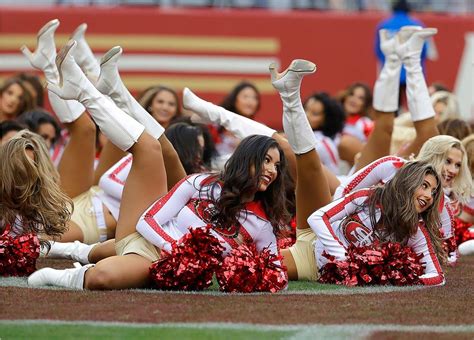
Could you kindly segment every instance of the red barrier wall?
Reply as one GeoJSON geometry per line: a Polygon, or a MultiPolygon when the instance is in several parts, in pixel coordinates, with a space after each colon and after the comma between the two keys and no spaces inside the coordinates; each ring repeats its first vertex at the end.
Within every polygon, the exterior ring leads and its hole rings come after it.
{"type": "MultiPolygon", "coordinates": [[[[44,23],[53,18],[60,18],[61,24],[57,32],[61,42],[82,22],[88,22],[87,37],[94,51],[100,54],[117,44],[124,46],[125,54],[139,53],[145,55],[153,53],[163,55],[222,56],[262,58],[275,58],[285,68],[293,58],[302,58],[314,61],[318,66],[317,74],[306,78],[302,90],[303,96],[322,90],[335,94],[351,82],[363,81],[372,86],[375,80],[376,68],[373,44],[376,24],[385,17],[384,13],[347,14],[310,11],[276,12],[264,10],[165,9],[149,8],[58,7],[41,9],[22,9],[0,8],[0,55],[18,58],[18,49],[24,40],[33,49],[35,34],[44,23]],[[169,44],[159,38],[171,39],[169,44]],[[141,41],[141,37],[155,38],[141,41]]],[[[182,71],[178,72],[131,70],[122,73],[127,84],[137,92],[152,83],[167,83],[179,90],[188,85],[203,97],[218,102],[239,79],[246,78],[256,82],[262,90],[262,109],[257,118],[273,127],[281,127],[281,104],[265,73],[218,72],[182,71]]],[[[425,14],[415,16],[422,20],[426,26],[437,27],[439,31],[435,38],[440,59],[427,65],[427,81],[441,81],[450,87],[454,86],[464,46],[464,37],[467,32],[474,31],[474,16],[444,16],[425,14]]],[[[7,76],[15,71],[3,66],[0,75],[7,76]]]]}

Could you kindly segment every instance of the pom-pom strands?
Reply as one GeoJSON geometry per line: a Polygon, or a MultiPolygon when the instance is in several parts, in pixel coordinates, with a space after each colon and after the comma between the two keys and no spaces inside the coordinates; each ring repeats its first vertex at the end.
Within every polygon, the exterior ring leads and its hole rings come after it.
{"type": "Polygon", "coordinates": [[[455,218],[454,221],[454,232],[456,240],[457,245],[458,245],[468,240],[473,239],[474,239],[474,230],[469,229],[473,227],[474,227],[473,223],[469,223],[459,219],[460,218],[455,218]]]}
{"type": "Polygon", "coordinates": [[[8,234],[7,232],[0,236],[0,276],[26,276],[32,274],[36,269],[36,260],[39,256],[40,249],[40,245],[38,237],[31,233],[15,237],[8,234]]]}
{"type": "Polygon", "coordinates": [[[240,292],[244,293],[257,292],[268,292],[275,293],[286,287],[287,281],[285,270],[282,266],[275,264],[276,261],[281,260],[281,258],[270,253],[270,249],[266,248],[259,253],[254,244],[247,245],[243,244],[237,248],[232,250],[229,256],[224,259],[222,267],[216,273],[217,279],[221,290],[227,292],[240,292]]]}
{"type": "Polygon", "coordinates": [[[318,282],[351,286],[360,285],[385,285],[389,284],[399,286],[421,284],[419,277],[424,273],[424,267],[420,262],[422,255],[417,255],[410,247],[402,246],[401,244],[389,242],[385,243],[374,242],[372,245],[361,247],[350,246],[347,251],[347,257],[345,261],[339,261],[326,253],[322,253],[329,261],[321,270],[321,276],[318,282]]]}
{"type": "Polygon", "coordinates": [[[190,228],[188,233],[183,236],[179,241],[173,244],[171,253],[165,257],[153,263],[150,269],[150,274],[153,286],[158,289],[167,290],[202,290],[207,288],[212,285],[212,277],[217,267],[221,264],[224,247],[220,243],[210,232],[209,228],[200,228],[192,229],[190,228]]]}

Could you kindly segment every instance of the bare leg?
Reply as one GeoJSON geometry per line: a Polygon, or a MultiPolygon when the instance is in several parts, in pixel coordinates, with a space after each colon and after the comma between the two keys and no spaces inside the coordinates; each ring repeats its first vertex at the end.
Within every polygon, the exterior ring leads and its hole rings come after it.
{"type": "MultiPolygon", "coordinates": [[[[316,141],[302,105],[300,95],[301,82],[304,75],[316,72],[316,67],[313,63],[303,60],[294,60],[288,69],[282,73],[277,73],[274,65],[270,66],[273,87],[278,90],[283,103],[283,126],[291,149],[295,155],[291,156],[296,161],[296,209],[297,231],[307,231],[309,227],[307,219],[314,211],[331,202],[331,196],[328,182],[318,155],[315,149],[316,141]]],[[[288,275],[291,280],[298,279],[298,268],[293,253],[289,250],[282,252],[283,264],[287,267],[288,275]]],[[[293,247],[303,248],[300,241],[298,235],[297,244],[293,247]]],[[[306,263],[306,258],[301,259],[306,263]]],[[[312,234],[311,229],[308,234],[312,234]]]]}
{"type": "MultiPolygon", "coordinates": [[[[276,132],[271,136],[277,141],[279,145],[282,149],[284,153],[288,163],[290,174],[296,183],[297,177],[297,158],[286,138],[276,132]]],[[[328,183],[329,188],[331,195],[332,195],[340,184],[340,182],[334,174],[323,164],[321,164],[325,176],[328,183]]]]}
{"type": "Polygon", "coordinates": [[[162,134],[159,139],[158,139],[162,147],[162,151],[167,177],[167,187],[169,191],[182,179],[186,177],[186,173],[177,153],[170,141],[167,138],[165,134],[162,134]]]}
{"type": "Polygon", "coordinates": [[[78,119],[71,123],[64,123],[70,133],[71,137],[69,142],[66,146],[64,153],[59,164],[58,170],[61,177],[61,185],[63,190],[72,198],[73,198],[86,191],[93,185],[93,172],[95,149],[95,125],[86,113],[83,113],[78,119]]]}
{"type": "Polygon", "coordinates": [[[91,251],[88,256],[90,264],[91,263],[96,263],[106,258],[111,257],[116,255],[115,246],[115,239],[111,239],[104,242],[100,243],[93,247],[91,251]]]}
{"type": "MultiPolygon", "coordinates": [[[[121,207],[116,232],[116,240],[119,241],[136,231],[136,225],[143,212],[158,198],[167,192],[166,175],[160,143],[144,132],[130,150],[134,158],[131,170],[126,182],[123,193],[121,207]]],[[[148,282],[150,261],[141,256],[133,254],[129,254],[122,256],[113,256],[98,262],[96,266],[89,269],[85,274],[84,287],[88,289],[119,289],[145,286],[148,282]]]]}
{"type": "Polygon", "coordinates": [[[374,161],[390,154],[390,150],[391,138],[393,130],[394,120],[394,112],[385,112],[375,111],[375,126],[366,144],[361,152],[359,159],[356,162],[356,171],[364,167],[374,161]]]}
{"type": "Polygon", "coordinates": [[[415,121],[414,124],[416,132],[416,136],[414,140],[404,149],[399,152],[399,156],[407,158],[412,155],[416,156],[420,150],[425,141],[432,137],[437,136],[439,132],[436,126],[434,118],[429,118],[424,120],[419,121],[415,121]]]}

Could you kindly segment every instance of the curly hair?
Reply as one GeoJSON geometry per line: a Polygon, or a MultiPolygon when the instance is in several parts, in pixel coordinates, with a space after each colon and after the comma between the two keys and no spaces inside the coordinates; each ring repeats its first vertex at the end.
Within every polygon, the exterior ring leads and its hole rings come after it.
{"type": "Polygon", "coordinates": [[[41,136],[26,130],[22,130],[0,148],[0,169],[2,180],[0,186],[0,193],[2,200],[0,207],[0,214],[3,224],[13,225],[18,217],[21,221],[24,232],[32,232],[54,236],[59,236],[66,231],[68,222],[73,208],[72,201],[61,189],[59,185],[59,176],[50,159],[45,145],[41,136]]]}
{"type": "Polygon", "coordinates": [[[326,136],[333,139],[338,133],[342,132],[345,124],[346,118],[346,114],[340,103],[330,97],[327,93],[323,92],[317,92],[308,97],[304,102],[303,105],[306,111],[308,102],[312,99],[321,103],[323,107],[324,117],[324,121],[322,126],[318,129],[326,136]]]}
{"type": "Polygon", "coordinates": [[[215,224],[224,229],[229,229],[233,226],[239,226],[238,218],[240,213],[245,207],[246,203],[243,198],[249,195],[254,195],[254,201],[260,202],[273,228],[275,235],[279,235],[292,218],[288,210],[289,206],[286,194],[286,182],[290,176],[288,172],[286,159],[282,150],[275,139],[261,135],[252,135],[242,140],[232,156],[228,160],[223,171],[217,176],[215,181],[209,185],[213,187],[208,191],[211,200],[215,202],[217,210],[216,216],[214,216],[215,224]],[[265,191],[261,192],[257,190],[264,160],[268,150],[273,148],[278,149],[280,156],[280,164],[277,177],[265,191]],[[216,185],[222,185],[220,197],[216,199],[214,195],[216,185]],[[254,175],[251,170],[255,169],[254,175]]]}
{"type": "Polygon", "coordinates": [[[368,208],[371,222],[375,227],[375,231],[378,238],[382,240],[392,240],[398,242],[404,243],[417,232],[420,219],[421,217],[424,222],[435,251],[440,259],[443,263],[446,255],[442,247],[442,239],[439,231],[440,221],[438,208],[443,194],[440,178],[437,171],[431,164],[421,161],[412,161],[406,163],[396,174],[393,179],[383,186],[376,187],[370,197],[368,203],[368,208]],[[432,175],[436,180],[436,187],[434,191],[432,204],[424,211],[420,215],[416,210],[414,203],[414,196],[416,191],[422,184],[426,175],[432,175]],[[376,221],[377,212],[378,208],[382,210],[380,221],[376,221]]]}

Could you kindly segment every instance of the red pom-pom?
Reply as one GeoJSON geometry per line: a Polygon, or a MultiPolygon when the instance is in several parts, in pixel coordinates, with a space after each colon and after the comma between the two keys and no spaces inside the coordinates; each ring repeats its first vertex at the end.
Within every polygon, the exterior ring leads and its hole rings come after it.
{"type": "Polygon", "coordinates": [[[200,228],[192,229],[190,228],[188,233],[183,236],[180,240],[172,245],[172,252],[165,257],[153,263],[150,268],[150,274],[153,286],[158,289],[165,290],[202,290],[212,285],[212,280],[213,274],[216,269],[221,263],[224,249],[219,240],[212,235],[209,228],[200,228]]]}
{"type": "Polygon", "coordinates": [[[227,292],[240,292],[244,293],[257,292],[268,292],[275,293],[286,287],[287,283],[286,269],[281,265],[275,264],[276,261],[281,261],[281,257],[272,254],[268,248],[263,249],[262,252],[258,252],[254,244],[248,245],[244,244],[232,250],[230,254],[224,260],[222,266],[216,273],[217,279],[221,290],[227,292]]]}
{"type": "Polygon", "coordinates": [[[457,246],[458,245],[468,240],[473,239],[474,239],[474,232],[470,231],[469,228],[474,226],[473,225],[472,223],[466,222],[458,218],[454,218],[454,233],[456,241],[457,246]]]}
{"type": "Polygon", "coordinates": [[[394,243],[390,242],[384,243],[374,242],[371,246],[356,247],[352,245],[347,249],[346,261],[340,261],[331,256],[326,253],[322,253],[329,261],[321,270],[321,276],[318,282],[351,286],[360,285],[411,285],[420,284],[419,276],[423,275],[424,267],[420,262],[422,255],[418,255],[409,247],[403,246],[399,243],[394,243]]]}
{"type": "Polygon", "coordinates": [[[36,270],[36,259],[39,257],[40,245],[38,237],[34,234],[30,233],[18,236],[12,236],[6,233],[0,236],[0,276],[28,276],[36,270]]]}

